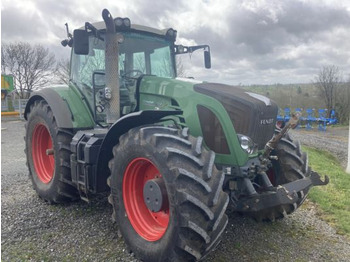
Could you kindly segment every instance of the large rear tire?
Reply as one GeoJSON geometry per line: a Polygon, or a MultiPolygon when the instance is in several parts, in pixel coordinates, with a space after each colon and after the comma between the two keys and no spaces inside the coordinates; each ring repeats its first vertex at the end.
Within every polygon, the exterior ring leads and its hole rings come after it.
{"type": "Polygon", "coordinates": [[[225,212],[229,199],[227,194],[222,190],[224,175],[216,169],[214,164],[215,154],[203,148],[201,137],[195,138],[188,135],[186,129],[181,132],[176,129],[159,126],[145,126],[147,127],[134,128],[120,138],[119,144],[114,147],[113,152],[114,157],[109,164],[111,175],[107,182],[111,188],[110,202],[113,206],[113,220],[117,222],[126,243],[135,256],[144,261],[194,261],[202,258],[217,245],[228,221],[225,212]],[[147,205],[146,201],[153,201],[145,198],[148,182],[157,181],[157,185],[163,188],[161,209],[152,211],[147,205]]]}
{"type": "MultiPolygon", "coordinates": [[[[272,151],[271,155],[277,156],[278,160],[272,160],[273,167],[268,171],[268,175],[274,187],[275,186],[281,185],[304,178],[310,174],[310,168],[308,165],[308,157],[306,153],[301,151],[300,144],[298,141],[294,141],[287,132],[282,138],[275,149],[272,151]]],[[[290,214],[297,210],[298,207],[303,203],[307,196],[309,188],[305,189],[305,190],[298,192],[298,201],[293,205],[283,205],[251,214],[258,220],[274,221],[276,219],[284,218],[285,216],[290,214]]],[[[277,134],[280,130],[275,130],[277,134]]]]}
{"type": "Polygon", "coordinates": [[[27,157],[27,163],[29,170],[29,174],[34,188],[40,197],[50,203],[60,203],[69,201],[77,198],[78,196],[76,189],[71,181],[70,170],[70,144],[73,135],[71,131],[64,129],[59,129],[57,125],[51,109],[45,100],[37,100],[31,106],[30,111],[27,117],[25,142],[26,144],[25,152],[27,157]]]}

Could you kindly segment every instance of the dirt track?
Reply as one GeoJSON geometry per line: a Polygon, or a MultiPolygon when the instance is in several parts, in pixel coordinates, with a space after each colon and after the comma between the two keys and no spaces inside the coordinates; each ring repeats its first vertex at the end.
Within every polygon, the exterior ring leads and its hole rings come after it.
{"type": "MultiPolygon", "coordinates": [[[[25,164],[24,145],[24,122],[20,121],[2,122],[2,131],[1,202],[2,206],[1,241],[2,261],[137,261],[128,253],[122,238],[118,237],[118,229],[110,220],[112,210],[104,195],[96,197],[90,205],[80,201],[65,205],[57,205],[51,206],[40,200],[32,189],[25,164]]],[[[350,261],[350,240],[342,236],[336,234],[335,230],[317,217],[315,207],[308,203],[294,214],[286,219],[272,223],[258,223],[251,219],[237,215],[231,215],[222,241],[217,250],[204,260],[207,261],[350,261]]]]}

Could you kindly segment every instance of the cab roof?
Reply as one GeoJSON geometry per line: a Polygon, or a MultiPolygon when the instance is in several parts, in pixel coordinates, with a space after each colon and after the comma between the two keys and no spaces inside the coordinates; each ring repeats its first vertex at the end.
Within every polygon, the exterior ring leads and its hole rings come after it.
{"type": "MultiPolygon", "coordinates": [[[[130,28],[131,30],[140,31],[146,32],[162,36],[165,36],[168,30],[172,28],[160,29],[152,28],[147,26],[135,24],[131,24],[130,28]]],[[[102,31],[106,29],[106,26],[104,21],[99,21],[91,24],[98,30],[102,30],[102,31]]],[[[79,29],[83,29],[86,27],[82,27],[79,29]]],[[[118,29],[117,30],[118,32],[118,29]]]]}

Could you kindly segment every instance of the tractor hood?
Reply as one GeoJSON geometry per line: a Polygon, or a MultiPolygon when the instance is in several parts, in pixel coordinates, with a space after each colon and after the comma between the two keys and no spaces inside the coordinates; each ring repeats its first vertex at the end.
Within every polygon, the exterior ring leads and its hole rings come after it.
{"type": "MultiPolygon", "coordinates": [[[[227,85],[212,83],[200,83],[194,85],[194,90],[199,93],[209,96],[219,101],[223,106],[227,112],[231,120],[237,134],[245,135],[249,137],[258,145],[258,150],[263,149],[265,145],[271,138],[273,136],[276,122],[276,118],[278,111],[277,105],[267,97],[253,93],[247,91],[237,87],[227,85]]],[[[208,134],[205,140],[212,139],[217,139],[214,134],[208,134]]],[[[212,144],[208,141],[206,141],[207,144],[212,144]]]]}
{"type": "Polygon", "coordinates": [[[179,78],[175,79],[152,76],[143,76],[139,83],[139,110],[178,110],[182,112],[178,120],[176,120],[177,124],[189,128],[191,135],[203,137],[206,145],[216,153],[216,163],[221,165],[240,166],[245,165],[250,156],[247,152],[242,149],[240,141],[236,134],[244,135],[251,138],[259,149],[263,149],[266,143],[270,140],[274,133],[276,118],[278,109],[275,103],[269,99],[263,96],[251,93],[236,87],[227,85],[203,82],[193,79],[184,79],[179,78]]]}

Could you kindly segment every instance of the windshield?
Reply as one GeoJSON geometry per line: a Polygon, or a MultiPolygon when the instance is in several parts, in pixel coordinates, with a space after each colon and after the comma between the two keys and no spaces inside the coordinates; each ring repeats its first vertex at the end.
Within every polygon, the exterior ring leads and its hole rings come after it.
{"type": "MultiPolygon", "coordinates": [[[[134,33],[123,33],[124,37],[124,41],[119,46],[119,75],[122,77],[138,74],[149,74],[158,76],[171,78],[175,76],[173,61],[171,57],[171,43],[162,38],[134,33]]],[[[100,71],[104,71],[105,67],[105,45],[104,41],[90,35],[89,44],[89,55],[76,55],[73,51],[71,70],[71,79],[81,90],[92,87],[92,73],[97,70],[100,71]]]]}

